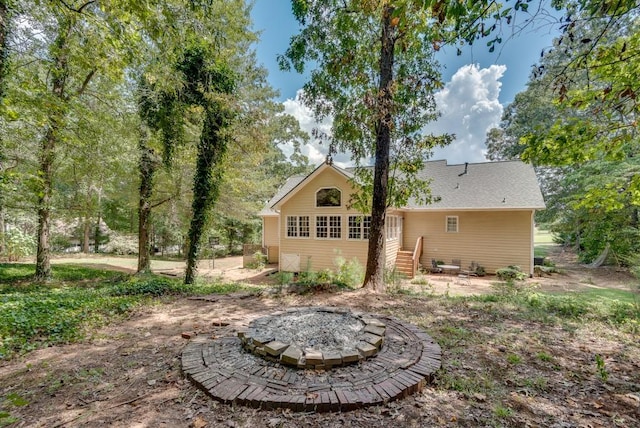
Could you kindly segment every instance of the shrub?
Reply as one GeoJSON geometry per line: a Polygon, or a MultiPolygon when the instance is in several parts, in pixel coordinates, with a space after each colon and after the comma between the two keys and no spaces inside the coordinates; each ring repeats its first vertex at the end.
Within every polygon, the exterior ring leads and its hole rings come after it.
{"type": "Polygon", "coordinates": [[[185,291],[183,285],[172,279],[150,276],[135,276],[130,278],[125,282],[119,284],[113,287],[110,294],[114,296],[158,296],[170,294],[179,294],[185,291]]]}
{"type": "Polygon", "coordinates": [[[343,285],[349,287],[355,287],[363,281],[364,277],[364,269],[355,257],[349,261],[339,256],[334,259],[334,263],[337,269],[333,282],[338,285],[343,285]]]}
{"type": "Polygon", "coordinates": [[[19,229],[12,229],[3,235],[5,247],[4,256],[10,261],[17,261],[22,258],[34,254],[36,247],[35,239],[31,236],[19,229]]]}
{"type": "Polygon", "coordinates": [[[277,283],[282,286],[290,284],[293,280],[294,276],[294,272],[279,271],[275,276],[277,280],[277,283]]]}
{"type": "Polygon", "coordinates": [[[496,270],[496,276],[500,279],[504,281],[513,280],[524,280],[527,276],[527,274],[523,272],[519,266],[511,265],[510,266],[496,270]]]}
{"type": "Polygon", "coordinates": [[[251,261],[246,265],[250,269],[254,269],[261,270],[266,266],[267,260],[267,256],[260,251],[256,251],[253,255],[251,261]]]}
{"type": "Polygon", "coordinates": [[[114,233],[110,237],[109,241],[104,247],[104,252],[119,255],[124,255],[137,254],[138,250],[138,238],[135,236],[122,235],[114,233]]]}

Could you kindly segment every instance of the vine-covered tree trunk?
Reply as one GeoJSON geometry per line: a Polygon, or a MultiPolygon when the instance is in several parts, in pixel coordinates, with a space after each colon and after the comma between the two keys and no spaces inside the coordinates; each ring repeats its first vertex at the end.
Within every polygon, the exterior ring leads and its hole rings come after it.
{"type": "Polygon", "coordinates": [[[138,256],[138,265],[137,272],[140,273],[150,271],[150,235],[151,199],[153,188],[153,181],[157,166],[157,162],[152,149],[147,146],[147,137],[144,133],[140,136],[139,147],[140,151],[139,170],[140,176],[139,199],[139,222],[138,233],[139,237],[138,256]]]}
{"type": "Polygon", "coordinates": [[[221,163],[226,152],[226,140],[222,133],[227,125],[227,116],[220,105],[216,105],[207,110],[201,138],[198,146],[196,172],[194,179],[192,208],[193,214],[188,235],[189,243],[187,258],[187,266],[185,276],[185,284],[190,284],[194,282],[197,271],[197,264],[202,234],[207,223],[208,215],[219,195],[219,187],[222,177],[221,163]]]}
{"type": "Polygon", "coordinates": [[[61,23],[58,34],[51,50],[52,60],[52,67],[50,71],[52,78],[51,92],[56,103],[48,110],[47,127],[40,149],[40,163],[39,167],[40,183],[37,199],[37,209],[38,223],[37,234],[36,279],[41,281],[50,279],[51,275],[50,256],[50,218],[53,177],[53,165],[55,157],[55,149],[59,134],[63,124],[67,106],[65,91],[65,86],[69,71],[69,66],[67,58],[68,39],[72,26],[72,19],[67,19],[61,23]]]}
{"type": "MultiPolygon", "coordinates": [[[[53,175],[53,168],[55,144],[60,123],[59,118],[56,113],[51,113],[49,120],[49,126],[42,142],[41,149],[39,173],[41,177],[40,186],[37,199],[37,218],[38,216],[36,269],[35,278],[40,281],[45,281],[51,278],[50,253],[50,217],[53,175]]],[[[53,89],[56,90],[58,85],[56,84],[53,89]]]]}
{"type": "Polygon", "coordinates": [[[390,6],[383,8],[380,61],[380,73],[378,103],[379,117],[376,124],[376,142],[371,224],[368,251],[368,255],[364,281],[364,287],[376,291],[384,291],[384,275],[385,259],[384,248],[385,232],[384,228],[387,204],[392,115],[392,93],[394,54],[394,47],[395,43],[391,21],[394,8],[390,6]]]}

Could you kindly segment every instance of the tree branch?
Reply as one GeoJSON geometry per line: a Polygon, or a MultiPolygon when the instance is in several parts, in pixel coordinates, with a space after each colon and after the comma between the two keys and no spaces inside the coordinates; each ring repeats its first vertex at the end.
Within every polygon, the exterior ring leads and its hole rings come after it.
{"type": "Polygon", "coordinates": [[[78,13],[82,13],[85,8],[97,1],[93,0],[88,1],[80,6],[79,8],[75,8],[71,6],[64,0],[59,0],[62,5],[69,10],[78,13]]]}
{"type": "Polygon", "coordinates": [[[169,197],[159,201],[151,205],[150,208],[153,209],[161,205],[174,199],[177,195],[171,195],[169,197]]]}
{"type": "Polygon", "coordinates": [[[96,71],[96,69],[92,69],[85,78],[81,86],[76,93],[77,97],[83,94],[91,80],[94,75],[96,71]]]}

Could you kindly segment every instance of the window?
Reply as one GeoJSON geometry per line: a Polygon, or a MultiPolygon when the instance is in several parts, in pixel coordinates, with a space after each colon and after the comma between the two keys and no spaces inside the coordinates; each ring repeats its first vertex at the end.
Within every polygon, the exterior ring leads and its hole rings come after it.
{"type": "Polygon", "coordinates": [[[300,216],[299,219],[299,223],[300,237],[310,237],[310,220],[309,216],[300,216]]]}
{"type": "Polygon", "coordinates": [[[458,231],[458,216],[447,216],[446,219],[446,232],[453,233],[457,233],[458,231]]]}
{"type": "Polygon", "coordinates": [[[333,239],[340,239],[341,237],[341,216],[330,216],[329,219],[329,237],[333,239]]]}
{"type": "Polygon", "coordinates": [[[399,217],[395,216],[388,216],[386,220],[386,240],[394,240],[399,238],[399,227],[400,223],[399,221],[399,217]]]}
{"type": "Polygon", "coordinates": [[[320,238],[341,239],[341,216],[316,216],[316,238],[320,238]]]}
{"type": "Polygon", "coordinates": [[[369,239],[371,222],[371,216],[363,216],[357,215],[355,216],[349,216],[348,221],[348,238],[351,239],[365,239],[363,240],[369,239]]]}
{"type": "Polygon", "coordinates": [[[316,207],[341,207],[341,191],[336,188],[322,188],[316,192],[316,207]]]}
{"type": "Polygon", "coordinates": [[[286,221],[287,237],[300,237],[304,238],[310,236],[309,216],[287,216],[286,221]]]}

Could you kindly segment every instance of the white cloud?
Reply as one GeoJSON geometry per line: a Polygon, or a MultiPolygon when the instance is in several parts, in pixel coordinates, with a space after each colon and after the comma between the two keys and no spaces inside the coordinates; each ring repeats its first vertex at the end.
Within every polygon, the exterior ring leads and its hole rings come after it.
{"type": "MultiPolygon", "coordinates": [[[[448,147],[436,150],[432,159],[446,159],[449,163],[480,162],[484,161],[486,131],[492,128],[498,126],[504,109],[498,100],[501,84],[500,80],[506,71],[506,65],[495,65],[482,69],[477,65],[465,65],[456,72],[442,90],[435,94],[438,109],[442,113],[438,120],[426,127],[424,131],[436,134],[446,133],[455,134],[456,138],[448,147]]],[[[288,99],[283,103],[286,112],[298,120],[302,129],[312,135],[313,128],[330,135],[331,133],[331,118],[327,118],[319,124],[314,120],[312,111],[303,104],[301,98],[301,90],[299,90],[295,99],[288,99]]],[[[310,162],[315,165],[324,161],[328,150],[327,143],[322,144],[312,136],[310,143],[302,147],[302,152],[309,157],[310,162]]],[[[337,165],[344,166],[352,164],[349,154],[340,153],[333,158],[337,165]]]]}
{"type": "Polygon", "coordinates": [[[492,65],[487,68],[481,69],[476,65],[465,65],[456,72],[442,90],[436,94],[437,107],[441,114],[437,121],[427,126],[426,131],[436,134],[450,133],[455,134],[456,138],[449,146],[435,151],[433,159],[446,159],[449,163],[480,162],[485,160],[484,154],[486,150],[485,144],[486,134],[488,130],[499,125],[503,111],[503,108],[498,99],[501,86],[500,80],[506,71],[506,65],[492,65]]]}
{"type": "MultiPolygon", "coordinates": [[[[309,143],[301,147],[302,153],[308,157],[311,165],[317,165],[325,161],[328,150],[328,141],[322,142],[313,136],[313,130],[316,129],[321,133],[331,136],[332,118],[326,118],[320,123],[315,121],[312,110],[304,105],[301,98],[302,90],[298,90],[295,99],[288,99],[283,102],[284,108],[284,112],[292,116],[297,119],[302,130],[307,132],[311,138],[309,143]]],[[[349,154],[339,153],[334,158],[334,162],[339,166],[347,166],[351,164],[351,158],[349,154]]],[[[290,155],[285,149],[285,154],[290,155]]]]}

